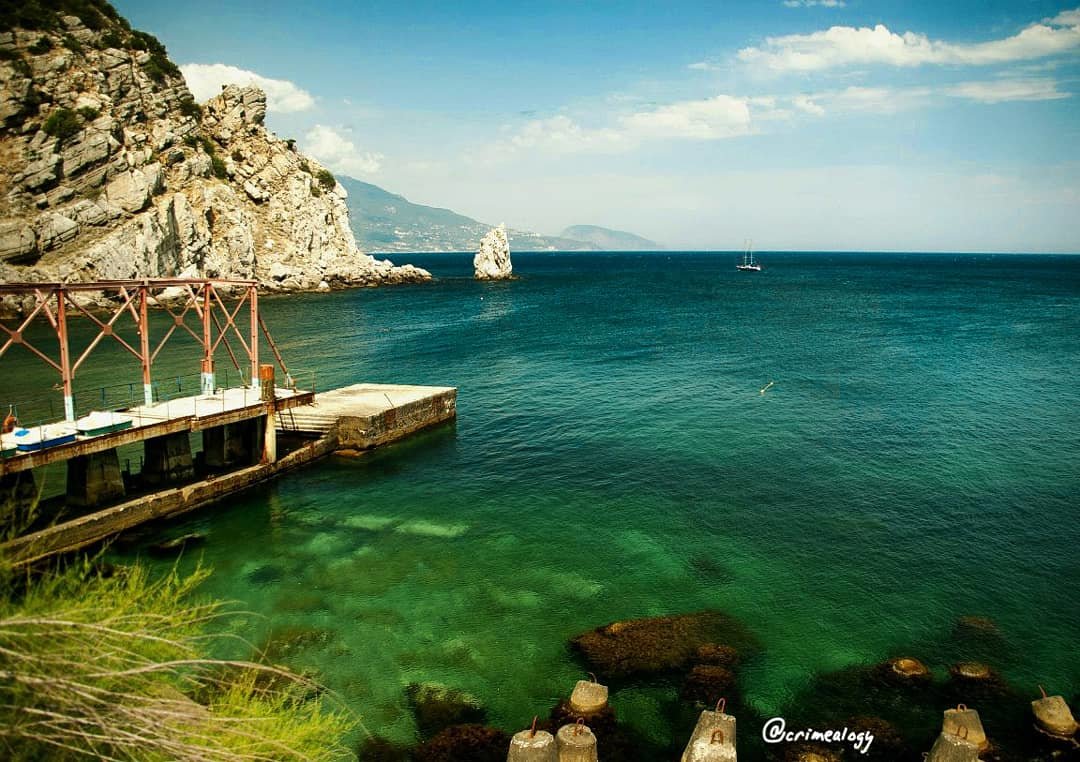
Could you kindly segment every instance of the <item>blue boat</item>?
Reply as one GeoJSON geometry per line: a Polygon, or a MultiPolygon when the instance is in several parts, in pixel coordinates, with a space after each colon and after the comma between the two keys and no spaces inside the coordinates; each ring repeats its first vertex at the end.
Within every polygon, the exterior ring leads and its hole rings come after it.
{"type": "Polygon", "coordinates": [[[58,423],[39,426],[31,429],[23,428],[17,429],[10,435],[17,444],[18,451],[23,452],[37,451],[72,442],[76,439],[77,430],[74,426],[64,423],[58,423]]]}

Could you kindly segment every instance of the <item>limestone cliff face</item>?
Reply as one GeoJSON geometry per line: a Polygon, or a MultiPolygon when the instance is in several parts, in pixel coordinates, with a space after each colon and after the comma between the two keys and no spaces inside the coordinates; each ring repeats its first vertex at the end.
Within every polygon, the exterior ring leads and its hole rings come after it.
{"type": "Polygon", "coordinates": [[[0,281],[70,280],[195,276],[255,278],[268,290],[295,290],[429,280],[427,271],[373,259],[358,250],[348,223],[344,190],[324,167],[296,152],[292,142],[277,138],[265,129],[266,96],[256,88],[228,87],[202,107],[195,104],[180,74],[153,36],[131,31],[122,19],[98,16],[90,28],[76,16],[58,16],[52,29],[0,31],[0,281]]]}
{"type": "Polygon", "coordinates": [[[490,230],[481,241],[479,249],[474,258],[474,278],[482,280],[504,280],[512,277],[512,264],[510,258],[510,250],[505,225],[501,225],[490,230]]]}

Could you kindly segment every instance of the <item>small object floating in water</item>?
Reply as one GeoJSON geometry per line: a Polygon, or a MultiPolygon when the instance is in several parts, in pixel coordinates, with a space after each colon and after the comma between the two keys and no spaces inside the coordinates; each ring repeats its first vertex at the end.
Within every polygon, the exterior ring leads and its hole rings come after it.
{"type": "Polygon", "coordinates": [[[775,382],[771,379],[766,386],[761,389],[760,389],[759,393],[762,395],[773,386],[775,382]]]}

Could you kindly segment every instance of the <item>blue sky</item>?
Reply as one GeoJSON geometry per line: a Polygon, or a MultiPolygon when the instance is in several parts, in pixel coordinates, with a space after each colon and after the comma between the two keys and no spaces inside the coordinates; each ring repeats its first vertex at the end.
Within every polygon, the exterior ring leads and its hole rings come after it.
{"type": "Polygon", "coordinates": [[[570,224],[596,224],[636,232],[673,248],[736,249],[749,237],[762,249],[1080,252],[1080,8],[1057,2],[879,2],[872,0],[763,0],[743,3],[631,2],[570,3],[266,2],[117,2],[135,26],[159,36],[199,97],[208,97],[225,81],[259,80],[270,95],[268,125],[337,171],[369,181],[421,203],[448,207],[483,221],[554,234],[570,224]]]}

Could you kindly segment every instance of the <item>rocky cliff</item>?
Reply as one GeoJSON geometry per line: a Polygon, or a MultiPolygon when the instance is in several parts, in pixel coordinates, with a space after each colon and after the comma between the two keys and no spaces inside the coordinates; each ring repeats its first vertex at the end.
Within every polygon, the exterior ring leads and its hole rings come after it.
{"type": "Polygon", "coordinates": [[[254,278],[269,290],[294,290],[420,281],[431,275],[413,266],[397,267],[359,252],[349,226],[344,190],[324,167],[297,152],[292,141],[279,139],[265,129],[266,96],[255,88],[228,87],[202,107],[194,102],[181,75],[154,37],[134,30],[103,0],[30,3],[0,25],[0,281],[87,280],[147,277],[191,277],[254,278]]]}

